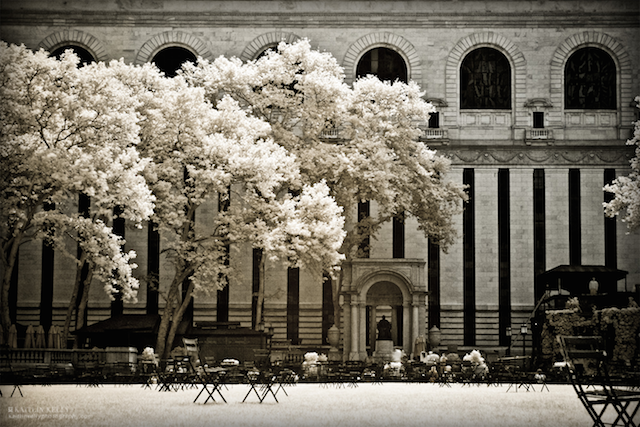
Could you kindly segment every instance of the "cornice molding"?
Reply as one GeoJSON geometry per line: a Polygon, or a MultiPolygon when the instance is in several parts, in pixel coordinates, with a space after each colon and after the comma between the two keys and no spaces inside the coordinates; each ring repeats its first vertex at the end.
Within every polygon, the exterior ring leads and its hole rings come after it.
{"type": "Polygon", "coordinates": [[[118,27],[149,26],[193,27],[197,26],[220,27],[224,26],[295,27],[379,27],[382,21],[386,27],[419,28],[440,27],[449,28],[477,26],[481,28],[514,27],[522,28],[545,27],[581,28],[588,27],[640,27],[637,16],[626,13],[612,13],[608,14],[571,12],[554,14],[548,13],[535,14],[515,13],[370,13],[363,12],[351,13],[316,12],[312,13],[288,12],[248,12],[244,13],[230,12],[170,12],[148,11],[135,12],[129,11],[53,11],[14,10],[9,7],[3,7],[0,17],[0,23],[4,26],[10,25],[29,26],[39,25],[56,26],[114,26],[118,27]]]}
{"type": "Polygon", "coordinates": [[[443,146],[436,147],[437,153],[450,159],[453,165],[458,165],[488,166],[492,165],[507,166],[558,167],[566,166],[577,167],[616,167],[625,168],[629,167],[629,162],[634,155],[634,148],[630,146],[612,147],[568,147],[564,146],[518,147],[497,147],[443,146]]]}

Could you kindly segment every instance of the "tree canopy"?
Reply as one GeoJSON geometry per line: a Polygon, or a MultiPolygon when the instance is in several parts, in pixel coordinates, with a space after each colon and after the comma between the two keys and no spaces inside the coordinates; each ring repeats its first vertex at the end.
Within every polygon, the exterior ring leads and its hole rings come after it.
{"type": "Polygon", "coordinates": [[[109,224],[115,207],[119,205],[122,217],[138,224],[149,217],[153,210],[153,197],[141,173],[148,162],[140,157],[136,146],[139,142],[138,117],[135,110],[137,101],[120,82],[108,76],[106,64],[95,63],[78,69],[78,58],[69,51],[57,60],[44,51],[32,52],[24,47],[0,43],[0,168],[1,174],[0,237],[3,274],[1,299],[2,325],[8,331],[10,321],[8,306],[10,280],[20,244],[35,238],[45,238],[61,253],[77,259],[77,248],[70,249],[67,238],[77,241],[93,271],[111,293],[117,289],[125,298],[134,298],[138,283],[131,273],[135,265],[129,262],[135,255],[121,251],[121,239],[114,234],[109,224]],[[91,212],[88,218],[78,212],[77,201],[81,193],[91,198],[91,212]]]}
{"type": "Polygon", "coordinates": [[[148,219],[162,235],[165,260],[175,268],[168,287],[161,292],[165,300],[156,352],[165,356],[193,293],[222,289],[236,272],[228,261],[231,246],[242,243],[261,250],[265,258],[324,271],[337,271],[342,261],[353,257],[360,242],[396,215],[414,216],[424,235],[445,248],[456,238],[451,216],[460,212],[465,196],[462,185],[447,180],[450,162],[419,141],[420,126],[433,110],[416,83],[384,82],[371,75],[346,85],[343,71],[330,54],[312,50],[306,39],[292,44],[284,43],[250,63],[222,57],[210,62],[199,57],[197,66],[188,62],[175,78],[166,77],[152,64],[137,66],[118,61],[91,64],[78,69],[75,54],[65,53],[58,62],[43,51],[33,53],[22,46],[0,45],[0,118],[3,122],[1,138],[2,243],[3,271],[2,299],[3,325],[8,328],[8,289],[18,246],[27,239],[43,238],[76,259],[80,269],[86,263],[105,285],[108,294],[134,298],[137,282],[132,273],[134,253],[122,251],[124,240],[112,231],[114,212],[136,225],[148,219]],[[375,217],[357,218],[356,205],[369,200],[378,204],[375,217]],[[91,199],[90,214],[78,212],[77,200],[82,195],[91,199]],[[83,251],[72,252],[64,241],[71,236],[83,251]]]}
{"type": "Polygon", "coordinates": [[[423,94],[416,83],[384,82],[373,76],[367,76],[354,82],[352,86],[346,84],[343,70],[330,54],[313,50],[306,39],[292,44],[281,43],[277,48],[269,50],[256,60],[244,63],[235,58],[220,57],[211,62],[200,58],[197,65],[189,64],[183,74],[192,86],[203,88],[213,105],[225,96],[231,96],[252,115],[271,124],[269,136],[278,144],[294,155],[299,166],[301,184],[324,180],[330,188],[330,193],[343,208],[348,222],[356,224],[355,207],[359,201],[376,201],[378,208],[377,218],[367,219],[367,227],[351,228],[342,251],[349,257],[364,235],[355,231],[366,229],[368,234],[374,233],[382,223],[399,214],[414,215],[425,235],[445,248],[456,238],[451,216],[461,211],[461,201],[466,198],[462,186],[445,179],[450,167],[449,160],[436,154],[417,139],[422,131],[419,127],[435,109],[422,98],[423,94]]]}

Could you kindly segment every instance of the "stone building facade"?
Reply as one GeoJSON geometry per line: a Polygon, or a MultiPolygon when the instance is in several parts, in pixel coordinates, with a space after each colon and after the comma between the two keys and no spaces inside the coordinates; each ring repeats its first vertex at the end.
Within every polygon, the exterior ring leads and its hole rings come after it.
{"type": "MultiPolygon", "coordinates": [[[[453,160],[451,179],[469,185],[470,201],[456,222],[460,238],[445,254],[418,233],[415,222],[408,218],[400,235],[390,222],[372,241],[369,257],[345,266],[346,281],[342,297],[342,347],[345,357],[363,360],[375,340],[375,322],[385,313],[394,325],[394,343],[411,353],[413,341],[436,325],[442,332],[442,345],[489,349],[507,346],[506,327],[526,323],[545,285],[536,282],[536,275],[560,265],[601,265],[627,271],[627,279],[616,284],[618,291],[632,290],[640,280],[640,235],[627,233],[625,224],[604,218],[602,206],[605,183],[628,172],[633,150],[625,145],[637,115],[632,101],[640,92],[640,5],[633,1],[410,1],[198,1],[194,0],[102,1],[26,0],[1,4],[0,39],[35,49],[81,48],[97,61],[118,59],[137,64],[152,61],[165,49],[177,47],[191,55],[210,59],[223,55],[249,61],[282,40],[309,39],[313,47],[331,53],[344,68],[348,84],[354,80],[363,61],[372,61],[373,52],[404,65],[405,78],[418,82],[439,113],[424,130],[424,143],[453,160]]],[[[265,321],[273,326],[276,340],[287,340],[307,348],[324,348],[332,310],[327,286],[320,275],[270,265],[267,271],[265,321]]],[[[44,261],[41,241],[22,246],[14,288],[14,319],[21,324],[58,323],[63,319],[75,270],[72,262],[54,255],[44,261]]],[[[232,283],[224,293],[195,299],[194,321],[233,321],[249,327],[256,325],[252,315],[252,249],[237,248],[233,261],[245,271],[245,279],[232,283]]],[[[154,237],[146,230],[125,229],[126,249],[138,251],[138,275],[145,278],[150,269],[158,270],[161,290],[172,273],[161,257],[155,262],[151,253],[154,237]]],[[[88,324],[110,317],[111,303],[99,286],[92,286],[88,324]]],[[[142,284],[137,304],[125,304],[124,313],[158,312],[163,302],[142,284]]]]}

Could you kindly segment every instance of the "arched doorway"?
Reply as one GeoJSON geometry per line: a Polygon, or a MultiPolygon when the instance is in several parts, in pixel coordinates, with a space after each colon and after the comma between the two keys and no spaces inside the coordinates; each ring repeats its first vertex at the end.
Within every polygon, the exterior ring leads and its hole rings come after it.
{"type": "Polygon", "coordinates": [[[375,335],[377,322],[385,315],[391,323],[392,339],[396,348],[402,348],[409,357],[412,353],[413,344],[418,336],[425,334],[426,304],[427,289],[424,274],[425,260],[417,259],[357,259],[343,265],[343,290],[344,302],[343,307],[344,358],[351,360],[363,360],[375,351],[375,335]]]}
{"type": "Polygon", "coordinates": [[[384,316],[386,320],[391,323],[391,336],[394,346],[402,347],[404,342],[403,335],[403,294],[399,287],[392,282],[386,281],[380,281],[371,286],[366,295],[366,341],[367,353],[370,357],[377,350],[376,346],[377,334],[377,326],[384,316]]]}

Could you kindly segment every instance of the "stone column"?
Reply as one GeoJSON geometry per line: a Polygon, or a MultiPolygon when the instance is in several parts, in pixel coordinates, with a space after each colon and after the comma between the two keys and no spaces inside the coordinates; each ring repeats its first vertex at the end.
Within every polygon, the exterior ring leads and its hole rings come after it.
{"type": "Polygon", "coordinates": [[[357,310],[359,318],[359,332],[358,336],[359,340],[358,349],[358,360],[363,360],[367,357],[366,348],[366,307],[365,303],[363,303],[358,305],[358,309],[357,310]]]}
{"type": "Polygon", "coordinates": [[[605,261],[604,243],[604,212],[602,206],[603,199],[604,173],[604,169],[592,169],[582,168],[580,174],[581,236],[581,259],[583,265],[604,265],[605,261]]]}
{"type": "Polygon", "coordinates": [[[349,360],[359,360],[358,347],[358,337],[359,333],[358,320],[358,303],[355,299],[355,296],[352,295],[351,304],[351,345],[349,357],[349,360]]]}
{"type": "Polygon", "coordinates": [[[390,321],[392,325],[391,333],[394,346],[398,344],[398,328],[397,326],[399,325],[398,312],[397,306],[392,306],[392,310],[391,319],[390,321]]]}
{"type": "Polygon", "coordinates": [[[419,306],[417,302],[412,302],[412,330],[410,348],[410,353],[407,354],[412,356],[413,352],[415,343],[420,333],[419,328],[419,306]]]}
{"type": "Polygon", "coordinates": [[[351,322],[350,307],[345,300],[343,300],[341,306],[342,329],[343,347],[343,360],[347,360],[350,354],[351,348],[351,322]]]}
{"type": "Polygon", "coordinates": [[[411,304],[406,301],[403,305],[403,349],[408,356],[410,356],[412,349],[413,344],[411,340],[412,332],[412,324],[411,317],[412,315],[411,304]]]}
{"type": "Polygon", "coordinates": [[[545,197],[546,257],[546,269],[549,270],[559,265],[569,264],[569,203],[568,180],[568,169],[545,169],[545,197]]]}
{"type": "Polygon", "coordinates": [[[372,304],[370,312],[370,334],[369,338],[373,351],[377,350],[376,346],[377,334],[377,307],[372,304]]]}

